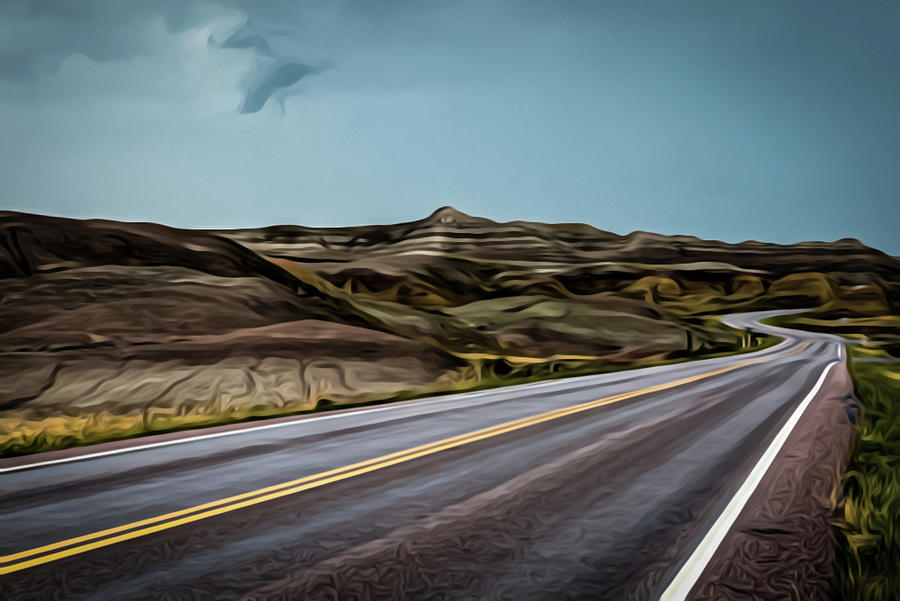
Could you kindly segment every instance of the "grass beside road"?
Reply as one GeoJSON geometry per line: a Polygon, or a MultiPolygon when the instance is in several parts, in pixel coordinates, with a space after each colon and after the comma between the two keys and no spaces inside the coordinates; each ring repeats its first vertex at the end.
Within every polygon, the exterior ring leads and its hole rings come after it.
{"type": "Polygon", "coordinates": [[[857,439],[844,476],[841,499],[837,511],[838,550],[834,588],[835,598],[847,601],[895,601],[900,599],[900,317],[895,315],[838,317],[825,315],[782,315],[763,321],[768,324],[841,335],[857,343],[848,345],[848,364],[856,396],[862,405],[862,417],[857,429],[857,439]]]}
{"type": "Polygon", "coordinates": [[[851,349],[849,365],[856,393],[863,406],[863,417],[858,428],[858,438],[845,475],[842,500],[839,510],[840,549],[836,587],[839,598],[849,601],[892,601],[900,599],[900,361],[892,361],[889,354],[880,349],[859,347],[851,349]]]}

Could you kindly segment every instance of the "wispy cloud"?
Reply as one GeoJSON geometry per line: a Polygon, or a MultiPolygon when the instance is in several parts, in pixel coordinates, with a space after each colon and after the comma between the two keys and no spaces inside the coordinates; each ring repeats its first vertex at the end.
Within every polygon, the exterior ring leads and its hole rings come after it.
{"type": "Polygon", "coordinates": [[[261,110],[271,96],[277,92],[288,88],[307,76],[316,74],[325,70],[326,66],[314,66],[301,63],[291,59],[279,59],[272,63],[264,70],[258,73],[254,80],[249,86],[239,112],[244,114],[257,112],[261,110]]]}
{"type": "Polygon", "coordinates": [[[258,112],[277,91],[282,99],[292,93],[289,88],[304,78],[327,69],[328,63],[313,63],[296,54],[297,28],[304,12],[276,4],[264,3],[245,5],[237,0],[166,0],[150,3],[134,0],[118,0],[113,4],[89,0],[76,3],[37,2],[25,0],[10,0],[0,3],[0,81],[27,89],[41,84],[44,79],[55,74],[66,59],[79,55],[97,62],[120,62],[160,52],[159,37],[154,29],[160,22],[172,34],[243,17],[241,25],[221,35],[214,32],[209,39],[210,46],[224,50],[251,52],[257,58],[255,70],[243,81],[244,97],[238,108],[239,113],[258,112]],[[259,11],[264,22],[279,22],[278,28],[261,26],[252,11],[259,11]]]}
{"type": "Polygon", "coordinates": [[[254,51],[259,57],[257,68],[245,84],[245,95],[238,111],[243,114],[259,112],[273,95],[280,93],[282,114],[284,110],[283,99],[289,93],[285,92],[303,78],[320,73],[330,67],[330,63],[322,62],[316,65],[307,64],[300,59],[285,53],[276,53],[266,36],[274,34],[289,40],[291,32],[283,29],[275,31],[257,27],[252,19],[247,19],[244,23],[228,34],[224,40],[218,41],[214,35],[210,36],[209,43],[220,48],[247,49],[254,51]]]}

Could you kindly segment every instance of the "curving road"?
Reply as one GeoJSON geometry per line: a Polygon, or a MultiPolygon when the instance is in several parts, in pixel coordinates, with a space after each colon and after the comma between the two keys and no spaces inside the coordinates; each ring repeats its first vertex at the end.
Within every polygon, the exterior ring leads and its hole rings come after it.
{"type": "MultiPolygon", "coordinates": [[[[775,347],[751,354],[517,386],[376,407],[126,443],[2,463],[0,470],[0,599],[516,599],[677,599],[704,547],[716,544],[710,537],[777,435],[842,354],[838,338],[778,329],[785,340],[775,347]]],[[[772,331],[756,321],[772,312],[729,316],[731,325],[772,331]]]]}

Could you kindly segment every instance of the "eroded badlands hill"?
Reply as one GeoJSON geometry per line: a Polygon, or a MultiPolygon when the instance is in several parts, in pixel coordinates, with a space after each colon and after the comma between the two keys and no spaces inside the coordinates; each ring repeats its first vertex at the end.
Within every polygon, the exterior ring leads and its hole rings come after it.
{"type": "Polygon", "coordinates": [[[723,326],[712,316],[729,311],[792,307],[817,307],[821,316],[876,320],[895,318],[900,290],[900,261],[852,240],[781,245],[752,242],[733,244],[636,232],[623,237],[580,224],[498,223],[445,208],[422,220],[393,225],[334,228],[287,226],[218,232],[182,230],[159,225],[75,220],[0,212],[0,453],[17,453],[183,427],[300,411],[328,405],[394,398],[519,379],[643,364],[737,350],[755,341],[723,326]]]}

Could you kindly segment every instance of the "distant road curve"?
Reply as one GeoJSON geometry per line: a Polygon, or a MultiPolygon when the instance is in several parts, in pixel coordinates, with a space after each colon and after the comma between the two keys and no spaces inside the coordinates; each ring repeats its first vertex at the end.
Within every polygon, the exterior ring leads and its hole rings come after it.
{"type": "Polygon", "coordinates": [[[0,463],[0,598],[133,599],[683,599],[804,408],[827,383],[828,370],[844,357],[837,337],[764,326],[758,320],[781,312],[729,315],[729,325],[776,333],[785,341],[756,353],[489,390],[184,435],[155,438],[0,463]]]}

